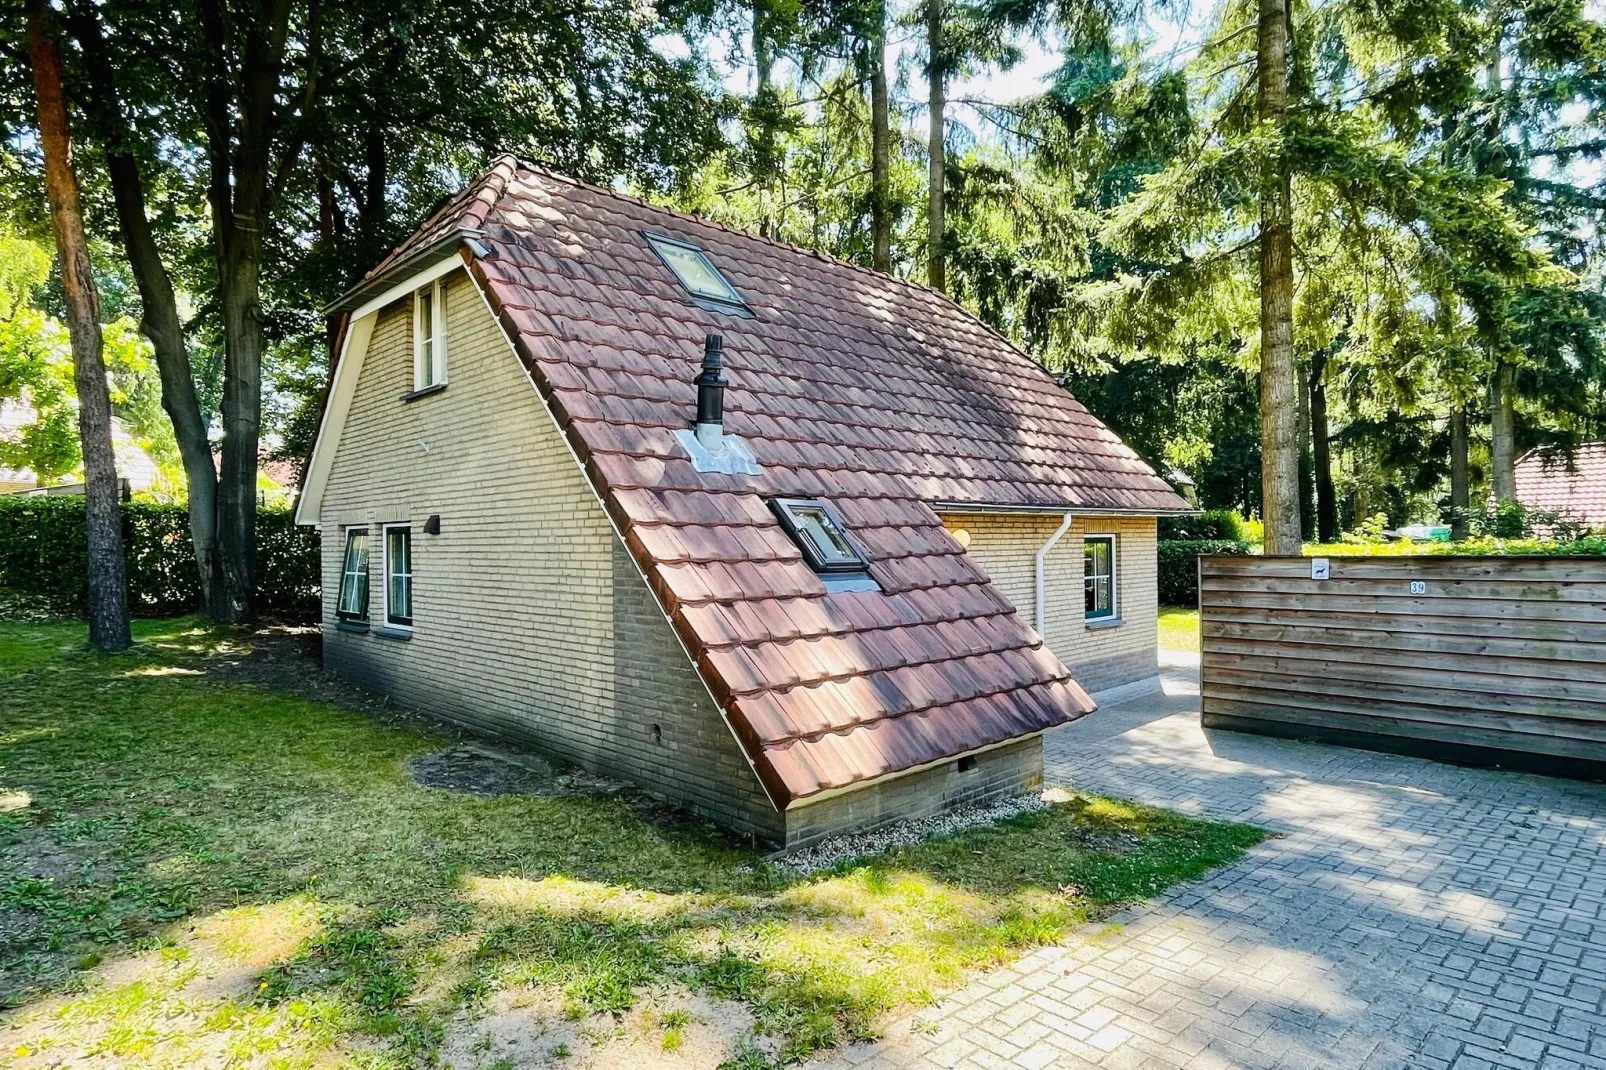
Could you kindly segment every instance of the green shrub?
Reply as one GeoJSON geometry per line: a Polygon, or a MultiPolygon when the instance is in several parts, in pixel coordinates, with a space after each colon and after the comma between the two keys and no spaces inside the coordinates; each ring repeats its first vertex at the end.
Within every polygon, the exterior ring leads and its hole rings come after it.
{"type": "Polygon", "coordinates": [[[1251,551],[1251,544],[1240,540],[1222,539],[1162,540],[1157,545],[1158,594],[1161,605],[1194,606],[1198,605],[1198,582],[1197,559],[1200,555],[1248,555],[1251,551]]]}
{"type": "MultiPolygon", "coordinates": [[[[84,499],[76,496],[42,497],[0,497],[0,588],[48,598],[59,604],[82,611],[87,604],[87,542],[84,499]]],[[[128,596],[131,612],[143,616],[173,615],[200,608],[200,585],[189,532],[187,510],[182,506],[125,502],[122,509],[128,596]]],[[[316,529],[296,527],[288,509],[257,510],[256,599],[260,610],[294,616],[312,616],[318,612],[320,576],[319,541],[316,529]]]]}
{"type": "Polygon", "coordinates": [[[1232,509],[1212,509],[1195,516],[1161,517],[1158,522],[1158,538],[1163,541],[1202,541],[1206,540],[1257,541],[1258,535],[1252,537],[1249,531],[1250,523],[1232,509]]]}

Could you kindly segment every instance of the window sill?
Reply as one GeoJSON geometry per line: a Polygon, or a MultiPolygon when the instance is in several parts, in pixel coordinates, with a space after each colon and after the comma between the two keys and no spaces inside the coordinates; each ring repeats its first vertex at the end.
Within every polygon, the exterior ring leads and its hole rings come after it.
{"type": "Polygon", "coordinates": [[[392,626],[385,626],[375,630],[374,635],[383,638],[401,640],[410,640],[413,635],[412,629],[392,626]]]}
{"type": "Polygon", "coordinates": [[[400,395],[400,400],[404,403],[409,403],[444,391],[448,384],[444,381],[400,395]]]}
{"type": "Polygon", "coordinates": [[[1089,630],[1103,630],[1118,627],[1124,624],[1123,618],[1115,617],[1104,617],[1085,620],[1085,628],[1089,630]]]}
{"type": "Polygon", "coordinates": [[[366,622],[346,620],[342,619],[337,621],[337,630],[352,633],[365,633],[369,631],[369,626],[366,622]]]}

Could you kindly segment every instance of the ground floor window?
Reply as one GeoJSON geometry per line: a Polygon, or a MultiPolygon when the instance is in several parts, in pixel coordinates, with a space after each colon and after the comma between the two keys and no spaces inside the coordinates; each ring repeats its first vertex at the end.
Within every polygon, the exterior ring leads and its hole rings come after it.
{"type": "Polygon", "coordinates": [[[411,627],[413,611],[413,575],[410,542],[410,526],[390,526],[385,529],[386,585],[386,624],[398,627],[411,627]]]}
{"type": "Polygon", "coordinates": [[[369,530],[365,527],[347,529],[345,551],[337,612],[340,619],[351,621],[366,621],[368,617],[369,587],[369,530]]]}
{"type": "Polygon", "coordinates": [[[1084,569],[1085,619],[1113,618],[1116,612],[1115,541],[1114,536],[1086,536],[1084,540],[1084,569]]]}

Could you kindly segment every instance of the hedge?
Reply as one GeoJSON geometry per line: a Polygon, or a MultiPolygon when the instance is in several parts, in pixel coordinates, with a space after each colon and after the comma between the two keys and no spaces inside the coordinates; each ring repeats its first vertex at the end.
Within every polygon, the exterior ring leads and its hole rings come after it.
{"type": "Polygon", "coordinates": [[[1157,544],[1158,589],[1159,601],[1162,605],[1185,606],[1198,606],[1198,582],[1197,557],[1207,554],[1228,555],[1248,555],[1251,551],[1252,543],[1227,539],[1190,539],[1186,540],[1160,540],[1157,544]]]}
{"type": "MultiPolygon", "coordinates": [[[[87,605],[87,538],[83,497],[8,496],[0,499],[0,588],[37,596],[83,611],[87,605]]],[[[122,507],[128,596],[131,612],[142,617],[180,614],[201,608],[200,588],[184,506],[126,503],[122,507]]],[[[256,579],[259,610],[303,618],[317,615],[319,609],[321,568],[317,529],[296,526],[288,509],[259,509],[257,513],[256,579]]]]}

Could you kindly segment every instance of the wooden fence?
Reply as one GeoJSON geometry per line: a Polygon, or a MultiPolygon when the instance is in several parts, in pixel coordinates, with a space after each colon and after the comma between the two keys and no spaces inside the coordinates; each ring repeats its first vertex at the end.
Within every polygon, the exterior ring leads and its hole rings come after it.
{"type": "Polygon", "coordinates": [[[1201,557],[1200,562],[1202,712],[1205,725],[1571,775],[1606,776],[1606,557],[1201,557]]]}

